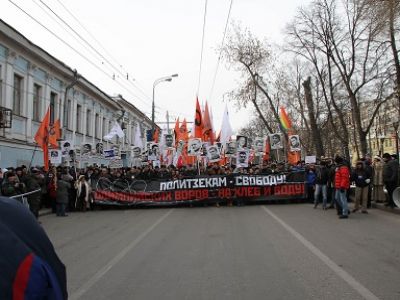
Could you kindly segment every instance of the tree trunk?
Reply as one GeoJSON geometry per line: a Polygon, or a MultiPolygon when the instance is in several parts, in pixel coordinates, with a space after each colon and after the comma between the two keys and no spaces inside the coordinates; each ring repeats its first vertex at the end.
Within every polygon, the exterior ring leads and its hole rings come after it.
{"type": "Polygon", "coordinates": [[[319,157],[324,156],[324,152],[321,135],[319,130],[315,116],[314,109],[313,99],[311,89],[311,77],[307,77],[309,78],[307,80],[303,82],[303,86],[305,93],[305,100],[308,110],[309,120],[311,131],[313,143],[314,143],[316,151],[316,155],[319,157]]]}

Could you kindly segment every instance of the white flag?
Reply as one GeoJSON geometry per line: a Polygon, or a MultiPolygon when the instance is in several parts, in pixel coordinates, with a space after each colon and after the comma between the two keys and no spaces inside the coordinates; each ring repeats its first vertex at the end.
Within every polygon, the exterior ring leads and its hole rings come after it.
{"type": "Polygon", "coordinates": [[[120,138],[124,137],[124,135],[125,135],[123,131],[118,123],[119,122],[115,122],[115,123],[111,130],[108,134],[103,137],[103,139],[109,141],[116,135],[120,138]]]}
{"type": "Polygon", "coordinates": [[[224,145],[229,141],[233,133],[233,131],[231,125],[229,121],[229,115],[227,106],[226,104],[224,112],[220,136],[220,142],[224,145]]]}
{"type": "Polygon", "coordinates": [[[141,147],[139,148],[143,149],[143,142],[141,136],[140,124],[137,124],[135,132],[134,143],[134,145],[137,147],[141,147]]]}

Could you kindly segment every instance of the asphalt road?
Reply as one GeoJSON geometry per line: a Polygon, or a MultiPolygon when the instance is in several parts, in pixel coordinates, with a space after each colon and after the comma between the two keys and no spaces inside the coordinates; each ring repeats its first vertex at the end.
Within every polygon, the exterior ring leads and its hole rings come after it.
{"type": "Polygon", "coordinates": [[[333,210],[314,210],[310,204],[280,205],[233,207],[169,208],[114,210],[97,211],[85,213],[71,213],[69,217],[61,218],[51,215],[41,218],[43,226],[53,242],[60,257],[67,267],[69,299],[286,299],[400,299],[400,216],[377,210],[371,210],[369,215],[353,214],[346,220],[339,220],[333,210]]]}

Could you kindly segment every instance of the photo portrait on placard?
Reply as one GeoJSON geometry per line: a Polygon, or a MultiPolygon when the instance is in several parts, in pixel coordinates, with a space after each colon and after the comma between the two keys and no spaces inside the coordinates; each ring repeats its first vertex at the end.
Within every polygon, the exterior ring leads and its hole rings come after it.
{"type": "Polygon", "coordinates": [[[165,136],[164,134],[164,139],[165,147],[168,148],[174,148],[174,135],[170,134],[166,134],[165,136]]]}
{"type": "Polygon", "coordinates": [[[239,135],[236,137],[237,149],[244,149],[248,147],[248,138],[245,136],[244,136],[239,135]]]}
{"type": "Polygon", "coordinates": [[[270,144],[271,151],[272,150],[282,149],[283,147],[282,138],[282,134],[280,133],[269,134],[270,144]]]}
{"type": "Polygon", "coordinates": [[[134,158],[139,158],[141,156],[142,150],[141,148],[137,146],[133,146],[132,149],[132,154],[134,158]]]}
{"type": "Polygon", "coordinates": [[[67,140],[63,141],[61,141],[61,145],[62,157],[69,157],[69,152],[72,148],[73,150],[72,142],[67,140]]]}
{"type": "Polygon", "coordinates": [[[92,150],[92,145],[88,143],[86,143],[82,145],[81,154],[82,155],[90,155],[92,150]]]}
{"type": "Polygon", "coordinates": [[[104,146],[103,143],[99,142],[100,143],[96,143],[95,148],[95,154],[100,156],[103,155],[104,146]]]}
{"type": "Polygon", "coordinates": [[[297,151],[301,151],[301,148],[299,135],[291,135],[287,138],[289,138],[290,151],[292,152],[297,151]]]}
{"type": "Polygon", "coordinates": [[[237,151],[236,162],[236,167],[239,168],[247,168],[249,163],[249,151],[247,150],[239,150],[237,151]]]}
{"type": "Polygon", "coordinates": [[[192,138],[194,139],[189,139],[188,146],[188,156],[199,156],[201,153],[202,143],[200,138],[192,138]]]}
{"type": "Polygon", "coordinates": [[[253,148],[253,149],[255,152],[256,153],[264,153],[265,151],[265,138],[257,138],[254,143],[253,148]]]}
{"type": "Polygon", "coordinates": [[[220,153],[219,149],[217,145],[211,145],[207,147],[207,157],[209,162],[218,162],[220,159],[220,153]]]}
{"type": "Polygon", "coordinates": [[[159,145],[158,143],[151,143],[150,148],[148,154],[148,160],[155,161],[153,160],[158,160],[160,156],[159,145]]]}
{"type": "Polygon", "coordinates": [[[236,141],[228,141],[227,143],[226,141],[225,150],[225,154],[228,156],[236,155],[236,141]]]}
{"type": "Polygon", "coordinates": [[[207,147],[211,144],[208,142],[203,142],[202,144],[201,153],[201,157],[207,157],[207,147]]]}
{"type": "Polygon", "coordinates": [[[54,149],[50,149],[49,152],[50,160],[51,164],[56,165],[58,165],[62,163],[62,151],[60,150],[54,149]]]}

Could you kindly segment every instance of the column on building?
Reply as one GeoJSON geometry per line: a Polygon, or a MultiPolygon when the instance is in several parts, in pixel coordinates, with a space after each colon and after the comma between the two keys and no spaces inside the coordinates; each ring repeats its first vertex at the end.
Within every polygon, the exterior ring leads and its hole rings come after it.
{"type": "Polygon", "coordinates": [[[8,51],[6,60],[5,73],[5,92],[4,107],[7,108],[12,109],[13,107],[13,96],[14,74],[14,64],[16,57],[16,53],[12,51],[8,51]]]}
{"type": "Polygon", "coordinates": [[[31,142],[32,140],[32,129],[33,107],[33,99],[34,95],[33,94],[34,76],[33,72],[34,72],[36,66],[29,64],[28,66],[26,90],[26,98],[25,104],[27,105],[23,105],[24,112],[24,116],[26,116],[26,135],[27,141],[31,142]]]}
{"type": "Polygon", "coordinates": [[[87,130],[87,111],[88,107],[87,105],[87,101],[85,101],[83,106],[82,109],[82,129],[83,139],[83,143],[86,143],[87,141],[87,133],[88,135],[86,128],[87,130]]]}
{"type": "Polygon", "coordinates": [[[71,90],[72,96],[72,113],[70,117],[71,123],[72,137],[72,142],[75,147],[76,138],[76,134],[77,128],[76,124],[77,120],[77,100],[75,96],[76,96],[77,92],[76,90],[71,90]]]}
{"type": "Polygon", "coordinates": [[[46,83],[44,87],[43,98],[43,104],[41,108],[40,121],[44,117],[50,105],[51,84],[52,78],[47,72],[46,77],[46,83]]]}
{"type": "Polygon", "coordinates": [[[91,127],[93,139],[92,137],[92,142],[93,146],[95,144],[96,134],[96,126],[97,128],[98,124],[96,124],[96,107],[94,103],[93,102],[93,106],[91,120],[92,125],[91,127]]]}
{"type": "Polygon", "coordinates": [[[63,82],[61,82],[60,91],[57,103],[58,107],[59,107],[58,112],[58,117],[60,121],[61,127],[63,126],[64,122],[64,111],[66,103],[65,102],[65,83],[63,82]]]}

